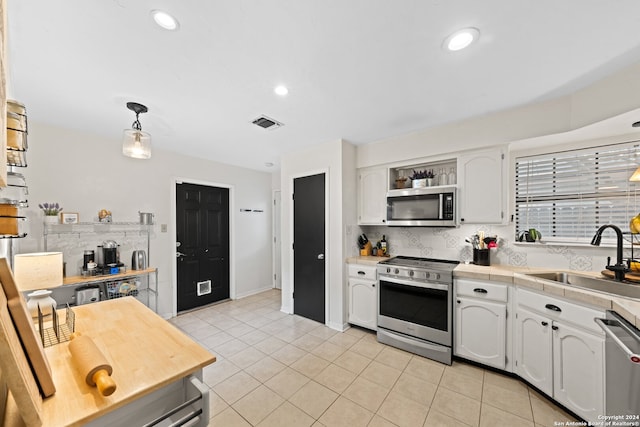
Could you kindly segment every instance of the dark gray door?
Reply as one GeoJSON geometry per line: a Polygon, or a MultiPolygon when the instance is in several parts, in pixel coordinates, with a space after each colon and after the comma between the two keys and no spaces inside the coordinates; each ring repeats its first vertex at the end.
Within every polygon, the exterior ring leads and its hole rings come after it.
{"type": "Polygon", "coordinates": [[[294,179],[294,313],[325,324],[325,177],[325,173],[294,179]]]}
{"type": "Polygon", "coordinates": [[[176,250],[177,260],[177,312],[184,311],[229,298],[229,189],[183,183],[176,186],[176,238],[178,246],[176,250]]]}

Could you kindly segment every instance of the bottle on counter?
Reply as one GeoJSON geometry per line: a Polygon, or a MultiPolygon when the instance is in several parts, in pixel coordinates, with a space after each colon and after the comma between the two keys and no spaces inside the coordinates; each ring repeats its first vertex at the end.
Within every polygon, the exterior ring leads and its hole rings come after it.
{"type": "Polygon", "coordinates": [[[380,242],[380,247],[384,256],[385,255],[387,254],[387,244],[386,237],[384,234],[380,242]]]}

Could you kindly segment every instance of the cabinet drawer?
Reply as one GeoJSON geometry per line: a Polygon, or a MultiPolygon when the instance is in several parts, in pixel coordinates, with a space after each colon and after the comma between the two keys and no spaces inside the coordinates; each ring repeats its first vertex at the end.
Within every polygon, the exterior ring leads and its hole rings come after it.
{"type": "Polygon", "coordinates": [[[348,264],[348,273],[349,277],[357,277],[357,278],[373,280],[373,281],[377,280],[376,267],[374,266],[368,266],[357,264],[348,264]]]}
{"type": "Polygon", "coordinates": [[[506,285],[481,281],[462,279],[455,279],[456,295],[459,296],[465,296],[490,300],[506,302],[508,298],[508,290],[506,285]]]}
{"type": "Polygon", "coordinates": [[[595,323],[594,318],[599,317],[604,317],[605,313],[601,311],[563,300],[554,297],[533,292],[524,289],[518,288],[517,293],[517,302],[518,306],[523,306],[542,314],[550,319],[568,322],[587,330],[603,335],[602,329],[595,323]]]}

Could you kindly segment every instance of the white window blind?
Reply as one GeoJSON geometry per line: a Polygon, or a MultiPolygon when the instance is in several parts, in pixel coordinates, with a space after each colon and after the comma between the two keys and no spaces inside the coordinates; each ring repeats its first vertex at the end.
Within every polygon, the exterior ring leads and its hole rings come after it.
{"type": "Polygon", "coordinates": [[[640,164],[640,141],[633,141],[628,143],[611,145],[516,158],[516,173],[515,216],[517,233],[532,228],[539,230],[544,239],[571,242],[589,242],[599,226],[606,224],[618,225],[624,231],[628,231],[629,220],[638,213],[636,199],[636,187],[639,183],[632,183],[627,180],[640,164]]]}

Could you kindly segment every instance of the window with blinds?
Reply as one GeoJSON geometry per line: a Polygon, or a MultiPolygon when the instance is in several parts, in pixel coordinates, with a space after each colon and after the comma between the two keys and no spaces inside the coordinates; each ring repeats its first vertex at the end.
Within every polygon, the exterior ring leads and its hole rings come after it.
{"type": "Polygon", "coordinates": [[[638,213],[636,194],[636,186],[640,187],[640,183],[629,182],[629,177],[640,165],[640,140],[628,143],[604,146],[516,158],[515,207],[516,233],[532,228],[539,230],[545,240],[555,240],[567,242],[589,242],[599,226],[606,224],[618,225],[624,232],[628,230],[629,220],[638,213]]]}

